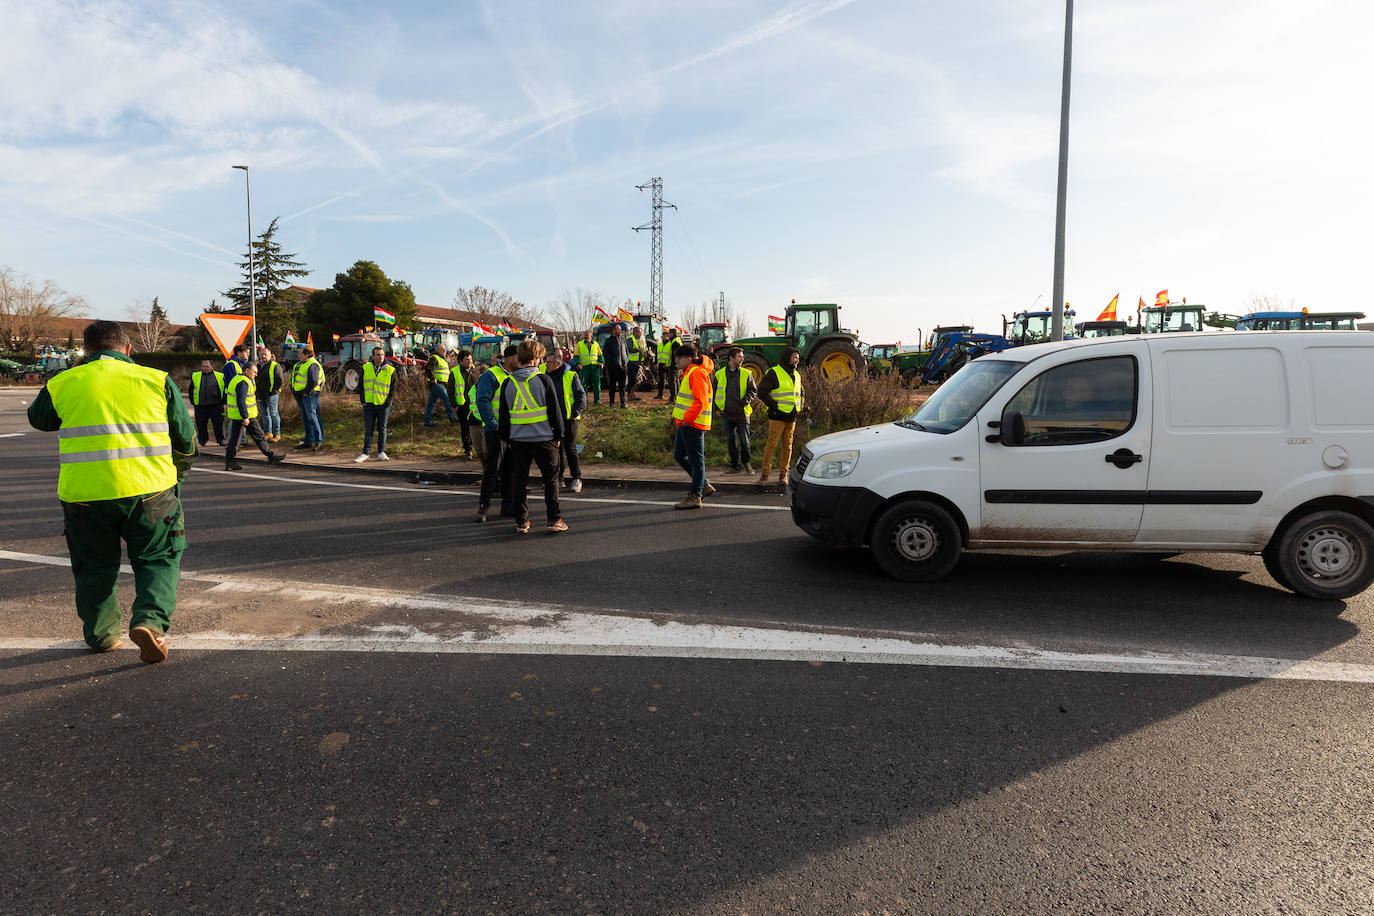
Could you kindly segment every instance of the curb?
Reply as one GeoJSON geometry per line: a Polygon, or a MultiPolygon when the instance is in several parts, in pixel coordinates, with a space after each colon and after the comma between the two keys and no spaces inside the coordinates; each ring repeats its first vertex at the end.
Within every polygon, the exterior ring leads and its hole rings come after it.
{"type": "MultiPolygon", "coordinates": [[[[410,468],[398,468],[384,467],[373,461],[343,465],[333,464],[293,464],[289,458],[278,467],[285,466],[338,473],[365,473],[401,479],[408,483],[458,486],[479,484],[482,476],[480,472],[455,472],[410,468]]],[[[583,488],[634,490],[658,490],[685,486],[687,482],[685,474],[680,478],[650,479],[582,476],[583,488]]],[[[720,493],[779,494],[783,491],[780,484],[771,484],[761,489],[756,483],[714,479],[710,482],[720,493]]],[[[267,460],[260,455],[248,456],[240,453],[234,459],[241,463],[267,466],[267,460]]],[[[222,453],[201,451],[200,455],[222,458],[222,453]]],[[[530,476],[531,485],[535,486],[540,477],[530,476]]]]}

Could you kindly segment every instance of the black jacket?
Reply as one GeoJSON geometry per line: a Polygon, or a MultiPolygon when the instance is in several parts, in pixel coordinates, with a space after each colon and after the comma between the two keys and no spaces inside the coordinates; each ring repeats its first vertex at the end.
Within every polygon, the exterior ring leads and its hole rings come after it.
{"type": "Polygon", "coordinates": [[[612,335],[606,338],[602,346],[604,364],[609,367],[614,366],[624,368],[628,359],[628,353],[625,338],[612,335]]]}
{"type": "Polygon", "coordinates": [[[280,392],[283,383],[284,375],[280,364],[273,360],[259,364],[259,372],[256,382],[256,396],[261,401],[280,392]]]}
{"type": "MultiPolygon", "coordinates": [[[[793,421],[797,419],[800,412],[784,413],[777,409],[777,404],[771,394],[777,387],[777,378],[772,368],[765,373],[763,381],[758,390],[758,396],[768,409],[768,416],[769,420],[793,421]]],[[[784,367],[780,367],[791,376],[795,378],[796,374],[800,372],[800,365],[795,372],[784,367]]]]}

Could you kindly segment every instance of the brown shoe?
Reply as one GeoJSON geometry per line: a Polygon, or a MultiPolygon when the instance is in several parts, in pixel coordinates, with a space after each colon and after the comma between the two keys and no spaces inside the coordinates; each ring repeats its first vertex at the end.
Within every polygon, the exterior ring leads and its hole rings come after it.
{"type": "Polygon", "coordinates": [[[169,652],[167,638],[162,634],[157,633],[147,627],[132,627],[129,632],[130,638],[140,648],[140,658],[144,663],[153,664],[165,661],[168,657],[169,652]]]}
{"type": "Polygon", "coordinates": [[[758,486],[762,488],[767,486],[769,481],[768,478],[768,474],[767,470],[764,470],[756,482],[758,486]]]}
{"type": "Polygon", "coordinates": [[[717,491],[715,487],[707,482],[705,489],[702,494],[702,498],[707,497],[714,495],[717,491]]]}
{"type": "Polygon", "coordinates": [[[122,638],[117,634],[99,641],[90,647],[92,652],[99,654],[116,650],[122,647],[122,638]]]}
{"type": "Polygon", "coordinates": [[[702,505],[701,497],[695,494],[689,494],[686,498],[673,506],[675,510],[685,510],[700,509],[702,505]]]}

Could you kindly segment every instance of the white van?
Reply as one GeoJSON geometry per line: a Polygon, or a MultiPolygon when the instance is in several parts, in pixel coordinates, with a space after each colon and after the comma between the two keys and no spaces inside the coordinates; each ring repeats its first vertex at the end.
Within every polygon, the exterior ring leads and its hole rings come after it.
{"type": "Polygon", "coordinates": [[[788,493],[794,521],[806,532],[829,543],[870,547],[877,562],[890,575],[908,581],[936,580],[952,570],[964,548],[1031,548],[1260,553],[1273,578],[1295,592],[1318,598],[1345,598],[1361,593],[1374,576],[1374,334],[1316,331],[1259,334],[1172,334],[1091,339],[1016,348],[970,362],[906,420],[823,436],[808,443],[789,474],[788,493]]]}

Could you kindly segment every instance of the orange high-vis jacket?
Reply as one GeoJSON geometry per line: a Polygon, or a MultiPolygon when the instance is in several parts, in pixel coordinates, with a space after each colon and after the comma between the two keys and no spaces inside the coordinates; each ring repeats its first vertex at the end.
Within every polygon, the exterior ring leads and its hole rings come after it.
{"type": "Polygon", "coordinates": [[[683,387],[690,387],[693,402],[686,410],[680,421],[680,425],[689,425],[698,429],[709,430],[711,426],[711,404],[713,393],[708,373],[700,365],[692,365],[684,372],[683,387]],[[705,418],[701,415],[705,412],[705,418]]]}

